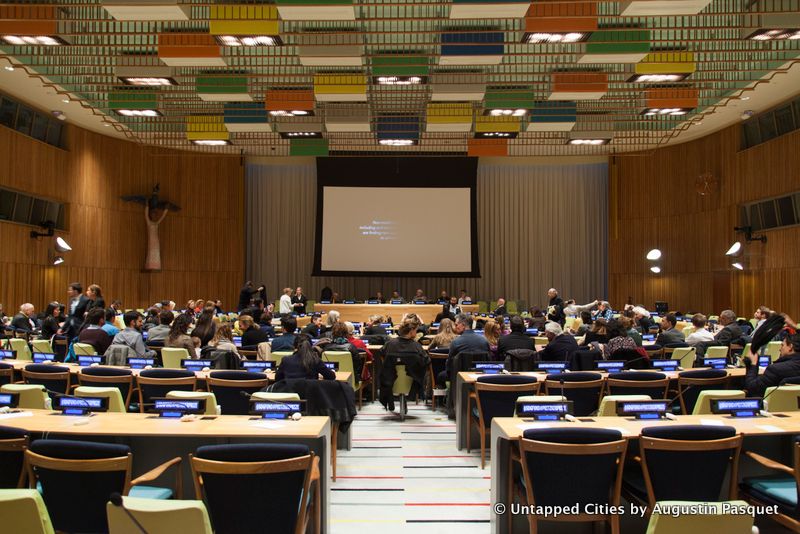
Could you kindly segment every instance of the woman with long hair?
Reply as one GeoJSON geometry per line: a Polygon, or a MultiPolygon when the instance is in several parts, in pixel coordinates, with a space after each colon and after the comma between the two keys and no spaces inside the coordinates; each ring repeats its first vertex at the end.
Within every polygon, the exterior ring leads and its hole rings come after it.
{"type": "MultiPolygon", "coordinates": [[[[489,319],[484,326],[484,336],[489,345],[489,349],[490,359],[495,360],[497,356],[497,351],[499,339],[502,332],[500,324],[493,319],[489,319]]],[[[500,319],[502,322],[502,317],[500,319]]]]}
{"type": "Polygon", "coordinates": [[[221,351],[229,351],[239,355],[238,350],[233,341],[233,336],[231,324],[226,322],[227,323],[221,323],[217,328],[213,337],[207,345],[221,351]]]}
{"type": "Polygon", "coordinates": [[[194,328],[191,333],[191,337],[199,339],[199,345],[201,348],[207,346],[216,333],[216,324],[214,321],[213,305],[211,310],[204,310],[200,315],[194,328]]]}
{"type": "Polygon", "coordinates": [[[190,317],[184,314],[177,315],[170,328],[170,331],[164,343],[164,347],[177,348],[185,348],[188,352],[191,358],[197,358],[198,356],[196,349],[196,338],[189,337],[188,332],[191,322],[190,317]]]}
{"type": "Polygon", "coordinates": [[[294,353],[290,356],[284,357],[276,373],[275,381],[295,379],[307,379],[316,380],[321,374],[324,380],[335,380],[336,376],[335,372],[324,365],[320,358],[318,353],[312,347],[310,335],[300,334],[295,337],[294,344],[294,353]]]}
{"type": "Polygon", "coordinates": [[[458,335],[455,331],[455,326],[453,321],[446,318],[440,322],[437,334],[432,339],[427,349],[444,348],[448,348],[452,342],[458,335]]]}
{"type": "Polygon", "coordinates": [[[93,308],[100,308],[105,309],[105,303],[100,286],[96,284],[91,284],[86,291],[86,295],[90,302],[88,303],[87,311],[93,308]]]}
{"type": "Polygon", "coordinates": [[[49,339],[59,331],[63,319],[60,319],[63,305],[55,301],[48,304],[43,318],[39,339],[49,339]]]}

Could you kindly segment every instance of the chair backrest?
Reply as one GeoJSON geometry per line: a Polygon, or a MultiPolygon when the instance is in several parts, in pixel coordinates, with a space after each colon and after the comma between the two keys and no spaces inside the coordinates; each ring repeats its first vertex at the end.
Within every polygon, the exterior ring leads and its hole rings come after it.
{"type": "Polygon", "coordinates": [[[709,389],[725,389],[729,380],[727,372],[723,370],[707,369],[701,369],[699,370],[684,371],[678,374],[678,390],[681,408],[684,414],[692,413],[700,392],[709,389]]]}
{"type": "Polygon", "coordinates": [[[663,501],[659,503],[661,513],[653,513],[650,518],[646,534],[682,534],[698,532],[716,532],[750,534],[753,530],[754,517],[749,514],[736,514],[725,510],[743,510],[750,504],[744,501],[737,501],[711,502],[703,503],[702,513],[672,513],[672,510],[678,511],[690,509],[691,506],[696,506],[697,502],[683,501],[663,501]]]}
{"type": "Polygon", "coordinates": [[[173,391],[169,391],[165,396],[171,399],[203,399],[206,401],[205,406],[205,415],[221,415],[221,410],[218,410],[218,405],[216,397],[214,393],[206,391],[194,391],[177,390],[173,391]]]}
{"type": "Polygon", "coordinates": [[[108,411],[116,413],[127,413],[127,406],[124,401],[119,389],[115,387],[104,387],[80,386],[74,389],[74,395],[78,397],[101,397],[109,399],[108,411]]]}
{"type": "Polygon", "coordinates": [[[771,361],[774,361],[780,358],[780,350],[782,342],[778,341],[772,341],[768,343],[764,352],[765,354],[770,356],[771,361]]]}
{"type": "Polygon", "coordinates": [[[12,365],[0,362],[0,386],[14,382],[14,368],[12,365]]]}
{"type": "Polygon", "coordinates": [[[5,532],[32,534],[54,534],[54,529],[48,511],[41,496],[36,489],[0,489],[0,515],[3,519],[3,528],[5,532]]]}
{"type": "Polygon", "coordinates": [[[729,467],[731,471],[729,487],[730,496],[736,496],[737,469],[742,437],[735,428],[727,426],[679,425],[671,426],[646,427],[642,430],[639,442],[644,476],[650,507],[657,501],[681,499],[705,502],[718,502],[729,467]],[[680,476],[676,476],[676,466],[680,466],[680,476]]]}
{"type": "Polygon", "coordinates": [[[312,472],[319,459],[305,445],[293,444],[238,444],[234,445],[213,445],[201,447],[190,457],[197,499],[206,503],[215,532],[226,533],[263,531],[268,517],[269,531],[276,534],[298,534],[305,531],[308,518],[306,513],[311,488],[312,472]]]}
{"type": "Polygon", "coordinates": [[[5,393],[15,393],[19,395],[18,408],[25,410],[30,409],[48,409],[48,401],[50,400],[45,390],[45,387],[39,384],[6,384],[0,387],[0,392],[5,393]]]}
{"type": "Polygon", "coordinates": [[[278,367],[284,357],[291,356],[293,353],[289,351],[279,351],[275,352],[271,352],[268,358],[268,361],[276,361],[276,367],[278,367]]]}
{"type": "Polygon", "coordinates": [[[604,386],[604,380],[601,374],[586,372],[574,372],[566,374],[560,374],[556,377],[548,377],[545,382],[545,387],[547,395],[558,394],[564,396],[573,403],[574,416],[588,416],[598,409],[600,397],[604,386]]]}
{"type": "MultiPolygon", "coordinates": [[[[210,520],[204,502],[197,500],[166,500],[130,497],[123,497],[123,506],[149,534],[161,534],[179,532],[184,532],[202,534],[212,534],[210,520]]],[[[109,532],[118,533],[140,533],[137,526],[123,509],[109,502],[106,506],[109,532]]]]}
{"type": "Polygon", "coordinates": [[[185,370],[163,369],[142,370],[137,377],[139,389],[140,411],[145,413],[145,404],[150,403],[152,398],[161,397],[166,397],[167,393],[177,390],[192,391],[196,390],[196,375],[191,371],[185,370]]]}
{"type": "Polygon", "coordinates": [[[741,399],[746,397],[744,390],[705,390],[699,392],[696,402],[692,411],[692,415],[705,415],[712,414],[711,405],[711,401],[715,399],[741,399]]]}
{"type": "Polygon", "coordinates": [[[727,358],[729,351],[729,346],[709,346],[706,350],[704,357],[709,358],[727,358]]]}
{"type": "Polygon", "coordinates": [[[20,338],[12,338],[7,340],[10,344],[12,350],[16,351],[16,359],[20,361],[27,361],[32,360],[32,356],[30,348],[26,339],[20,338]]]}
{"type": "Polygon", "coordinates": [[[485,428],[490,427],[492,419],[496,417],[512,417],[515,412],[517,399],[521,396],[534,395],[538,393],[540,385],[536,377],[515,375],[488,375],[479,377],[474,385],[477,399],[477,405],[479,420],[485,428]]]}
{"type": "Polygon", "coordinates": [[[553,428],[525,430],[519,441],[519,446],[528,504],[538,506],[570,506],[592,504],[618,504],[621,487],[622,471],[627,444],[618,430],[608,429],[553,428]]]}
{"type": "Polygon", "coordinates": [[[254,394],[267,386],[269,382],[267,376],[262,373],[253,373],[246,371],[216,371],[210,373],[207,382],[209,390],[214,393],[222,410],[222,415],[247,415],[249,411],[249,399],[241,393],[254,394]]]}
{"type": "Polygon", "coordinates": [[[602,399],[598,411],[598,416],[617,416],[616,406],[618,402],[634,402],[652,400],[650,396],[646,395],[630,394],[621,394],[619,395],[605,395],[602,399]]]}
{"type": "Polygon", "coordinates": [[[31,340],[31,346],[34,353],[54,353],[53,348],[49,340],[45,339],[38,340],[31,340]]]}
{"type": "Polygon", "coordinates": [[[673,350],[671,359],[678,360],[678,366],[686,369],[691,368],[692,364],[696,358],[696,347],[680,347],[678,348],[674,348],[673,350]]]}
{"type": "Polygon", "coordinates": [[[24,481],[24,452],[29,444],[29,436],[27,431],[16,427],[0,426],[0,488],[4,489],[21,488],[24,481]]]}
{"type": "Polygon", "coordinates": [[[48,390],[63,394],[68,394],[71,380],[71,374],[69,368],[65,367],[45,364],[28,364],[22,371],[22,376],[25,383],[42,385],[48,390]]]}
{"type": "Polygon", "coordinates": [[[116,387],[119,391],[126,409],[130,404],[131,397],[133,390],[133,373],[127,369],[119,369],[108,367],[87,367],[81,369],[78,374],[78,381],[80,385],[99,387],[116,387]]]}
{"type": "Polygon", "coordinates": [[[355,380],[354,365],[352,355],[349,351],[324,351],[322,354],[322,361],[339,362],[339,372],[351,372],[349,383],[355,389],[356,380],[355,380]]]}
{"type": "Polygon", "coordinates": [[[191,358],[187,349],[183,348],[177,348],[165,347],[161,349],[162,363],[164,368],[181,369],[181,360],[191,358]]]}
{"type": "Polygon", "coordinates": [[[771,387],[767,388],[764,395],[764,400],[765,410],[772,412],[783,412],[796,411],[800,410],[800,400],[800,385],[784,384],[785,385],[771,387]]]}
{"type": "Polygon", "coordinates": [[[528,349],[514,349],[506,351],[505,366],[506,369],[513,372],[528,372],[534,370],[534,363],[538,361],[538,354],[536,351],[528,349]]]}
{"type": "Polygon", "coordinates": [[[96,355],[97,353],[95,348],[91,344],[85,343],[81,343],[77,342],[73,344],[73,349],[76,355],[96,355]]]}
{"type": "Polygon", "coordinates": [[[111,493],[126,494],[129,488],[132,458],[129,447],[125,445],[87,442],[82,441],[41,439],[34,441],[26,452],[30,488],[35,488],[37,483],[41,484],[41,493],[56,530],[70,532],[103,532],[107,530],[106,504],[111,493]]]}
{"type": "Polygon", "coordinates": [[[610,373],[607,378],[606,385],[607,394],[612,395],[646,395],[653,399],[659,399],[666,398],[669,385],[669,378],[662,373],[654,372],[642,371],[638,372],[610,373]]]}
{"type": "Polygon", "coordinates": [[[264,400],[285,401],[297,401],[301,400],[300,395],[296,393],[263,392],[257,392],[252,394],[252,399],[264,400]]]}

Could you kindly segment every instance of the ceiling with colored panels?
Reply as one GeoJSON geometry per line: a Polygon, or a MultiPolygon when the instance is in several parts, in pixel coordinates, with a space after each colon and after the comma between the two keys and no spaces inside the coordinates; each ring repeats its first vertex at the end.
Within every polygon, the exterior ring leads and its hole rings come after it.
{"type": "Polygon", "coordinates": [[[387,152],[513,155],[600,154],[651,148],[675,140],[710,113],[716,113],[800,60],[800,0],[631,0],[627,1],[399,0],[296,0],[217,2],[186,0],[65,0],[0,4],[0,52],[31,75],[43,76],[67,96],[105,116],[105,121],[133,140],[158,146],[250,155],[331,155],[387,152]]]}

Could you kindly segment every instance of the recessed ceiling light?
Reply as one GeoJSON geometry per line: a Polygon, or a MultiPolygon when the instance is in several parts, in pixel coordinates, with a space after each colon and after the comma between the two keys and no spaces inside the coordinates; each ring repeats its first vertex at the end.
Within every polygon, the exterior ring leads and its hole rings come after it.
{"type": "Polygon", "coordinates": [[[416,144],[416,141],[411,139],[381,139],[378,144],[385,146],[410,146],[416,144]]]}
{"type": "Polygon", "coordinates": [[[300,139],[319,138],[323,137],[321,131],[291,131],[287,132],[280,132],[280,136],[285,139],[300,139]]]}
{"type": "Polygon", "coordinates": [[[373,78],[374,82],[379,85],[396,85],[400,86],[407,85],[419,85],[426,82],[426,78],[422,76],[378,76],[373,78]]]}
{"type": "Polygon", "coordinates": [[[488,109],[484,111],[484,115],[497,116],[507,116],[520,117],[524,116],[528,113],[528,109],[488,109]]]}
{"type": "Polygon", "coordinates": [[[239,47],[240,46],[277,46],[282,45],[282,41],[278,36],[260,35],[239,36],[227,35],[215,36],[218,43],[223,46],[239,47]]]}
{"type": "Polygon", "coordinates": [[[582,42],[590,35],[589,33],[573,32],[529,32],[524,34],[522,42],[530,44],[554,44],[565,43],[565,44],[582,42]]]}
{"type": "Polygon", "coordinates": [[[609,139],[571,139],[567,144],[576,145],[589,145],[596,146],[609,144],[611,140],[609,139]]]}
{"type": "Polygon", "coordinates": [[[663,74],[636,74],[627,80],[630,83],[656,83],[679,82],[685,80],[691,73],[665,73],[663,74]]]}
{"type": "Polygon", "coordinates": [[[751,100],[750,99],[751,97],[749,96],[741,96],[739,99],[743,101],[751,100]]]}
{"type": "Polygon", "coordinates": [[[68,98],[66,98],[62,99],[63,104],[64,103],[68,103],[67,104],[71,102],[72,101],[68,98]]]}
{"type": "Polygon", "coordinates": [[[5,35],[0,38],[9,45],[22,46],[32,45],[37,46],[58,46],[67,44],[64,40],[56,36],[27,36],[5,35]]]}
{"type": "Polygon", "coordinates": [[[677,108],[647,108],[642,110],[641,114],[648,117],[659,116],[682,116],[688,114],[693,108],[683,108],[679,107],[677,108]]]}
{"type": "Polygon", "coordinates": [[[232,144],[227,140],[222,140],[207,139],[203,140],[193,140],[192,143],[199,146],[222,146],[232,144]]]}
{"type": "Polygon", "coordinates": [[[176,81],[169,77],[129,77],[118,77],[122,82],[128,85],[143,86],[166,86],[177,85],[176,81]]]}
{"type": "Polygon", "coordinates": [[[269,112],[271,116],[280,117],[306,116],[313,116],[315,112],[308,110],[273,110],[269,112]]]}
{"type": "Polygon", "coordinates": [[[777,28],[767,29],[769,28],[763,28],[755,31],[746,38],[757,41],[795,40],[800,39],[800,29],[794,28],[787,29],[777,28]]]}
{"type": "Polygon", "coordinates": [[[120,115],[128,117],[157,117],[162,115],[158,110],[152,109],[115,109],[114,112],[120,115]]]}

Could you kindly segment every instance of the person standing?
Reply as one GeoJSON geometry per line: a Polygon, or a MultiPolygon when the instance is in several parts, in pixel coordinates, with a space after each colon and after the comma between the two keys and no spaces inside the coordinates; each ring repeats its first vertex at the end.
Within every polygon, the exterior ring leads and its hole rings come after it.
{"type": "Polygon", "coordinates": [[[282,316],[291,315],[293,307],[292,306],[291,288],[287,287],[283,289],[283,294],[279,300],[279,314],[282,316]]]}
{"type": "Polygon", "coordinates": [[[306,296],[302,293],[302,287],[297,287],[295,293],[291,298],[291,303],[293,310],[294,314],[306,314],[306,306],[307,300],[306,296]]]}
{"type": "Polygon", "coordinates": [[[547,316],[548,320],[556,322],[563,327],[565,323],[564,303],[563,299],[559,296],[558,291],[554,288],[550,288],[548,291],[548,295],[549,299],[548,303],[547,316]]]}

